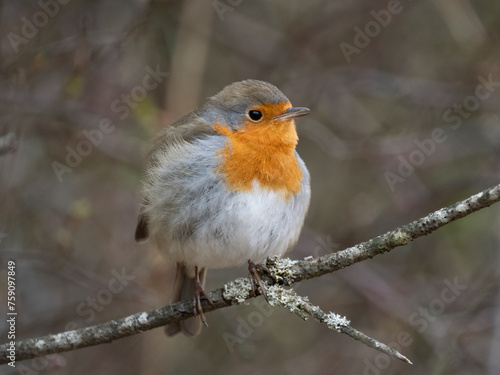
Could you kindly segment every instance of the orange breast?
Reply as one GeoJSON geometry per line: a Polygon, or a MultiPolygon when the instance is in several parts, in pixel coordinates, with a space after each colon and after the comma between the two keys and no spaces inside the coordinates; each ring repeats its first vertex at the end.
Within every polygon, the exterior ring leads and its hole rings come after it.
{"type": "MultiPolygon", "coordinates": [[[[283,194],[284,199],[289,199],[292,195],[300,192],[302,175],[294,153],[298,139],[295,127],[294,121],[267,120],[261,123],[253,123],[249,121],[239,130],[234,131],[227,127],[219,124],[214,125],[215,131],[226,136],[227,141],[223,149],[218,152],[222,160],[218,169],[224,175],[228,188],[233,191],[250,191],[253,186],[253,181],[257,181],[262,188],[283,194]]],[[[272,119],[269,109],[277,114],[283,113],[289,104],[266,104],[266,114],[272,119]]]]}

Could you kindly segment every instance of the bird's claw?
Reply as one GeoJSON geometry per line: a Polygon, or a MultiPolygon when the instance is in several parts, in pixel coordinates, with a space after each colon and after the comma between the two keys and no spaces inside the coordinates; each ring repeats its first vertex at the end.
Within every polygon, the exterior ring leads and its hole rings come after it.
{"type": "Polygon", "coordinates": [[[208,328],[208,325],[204,313],[201,300],[201,296],[205,297],[206,300],[214,307],[216,307],[214,303],[206,292],[203,288],[199,278],[198,268],[195,266],[195,272],[196,276],[195,280],[194,303],[194,316],[199,315],[202,323],[208,328]]]}
{"type": "Polygon", "coordinates": [[[268,300],[266,292],[266,288],[262,280],[258,271],[264,271],[269,274],[270,272],[266,266],[262,263],[256,264],[249,260],[248,261],[248,267],[250,283],[252,288],[252,292],[254,296],[257,296],[256,284],[260,287],[261,292],[268,302],[268,300]]]}

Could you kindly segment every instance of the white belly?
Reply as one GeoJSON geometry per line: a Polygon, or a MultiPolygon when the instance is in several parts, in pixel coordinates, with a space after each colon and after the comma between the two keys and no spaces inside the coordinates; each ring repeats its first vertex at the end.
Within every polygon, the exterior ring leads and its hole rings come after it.
{"type": "Polygon", "coordinates": [[[228,194],[226,202],[218,214],[199,224],[197,229],[187,241],[171,240],[167,246],[161,246],[168,252],[168,258],[177,262],[181,262],[188,266],[194,266],[212,268],[222,268],[238,266],[243,264],[249,259],[256,263],[260,263],[270,255],[282,255],[296,243],[302,227],[307,209],[309,191],[303,192],[297,196],[285,201],[280,194],[271,191],[263,190],[254,185],[253,191],[246,193],[228,194]]]}

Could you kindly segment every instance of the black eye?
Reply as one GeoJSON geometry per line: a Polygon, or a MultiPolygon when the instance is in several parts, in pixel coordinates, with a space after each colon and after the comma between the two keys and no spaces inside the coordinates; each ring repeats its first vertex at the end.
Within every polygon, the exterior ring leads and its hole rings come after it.
{"type": "Polygon", "coordinates": [[[251,120],[255,121],[259,121],[263,116],[261,112],[256,110],[251,110],[248,112],[248,116],[249,116],[251,120]]]}

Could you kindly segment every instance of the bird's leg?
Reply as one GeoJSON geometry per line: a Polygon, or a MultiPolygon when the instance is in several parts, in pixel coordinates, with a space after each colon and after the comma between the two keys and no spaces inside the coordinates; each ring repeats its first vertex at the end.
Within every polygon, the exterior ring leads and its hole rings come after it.
{"type": "Polygon", "coordinates": [[[208,327],[204,313],[201,301],[201,295],[203,295],[212,306],[215,307],[215,305],[209,296],[204,289],[200,281],[199,274],[197,265],[195,268],[195,277],[194,288],[195,286],[194,295],[194,312],[195,316],[199,315],[202,323],[207,327],[208,327]]]}
{"type": "Polygon", "coordinates": [[[265,265],[260,263],[255,265],[249,258],[248,265],[249,277],[252,289],[253,295],[257,296],[255,285],[259,285],[261,292],[267,300],[266,289],[258,271],[261,270],[270,273],[270,272],[265,265]]]}

